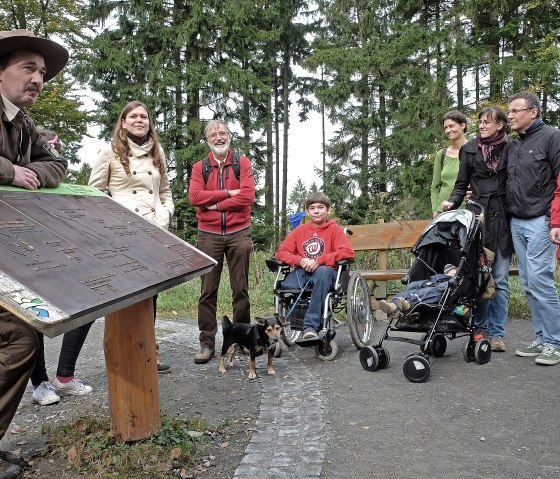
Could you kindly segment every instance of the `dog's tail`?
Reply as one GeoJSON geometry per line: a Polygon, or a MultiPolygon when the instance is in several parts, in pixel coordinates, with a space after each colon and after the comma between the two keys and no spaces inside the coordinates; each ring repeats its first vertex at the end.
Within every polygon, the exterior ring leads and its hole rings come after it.
{"type": "Polygon", "coordinates": [[[228,335],[232,326],[232,324],[228,317],[224,315],[223,317],[222,324],[222,331],[224,336],[228,335]]]}

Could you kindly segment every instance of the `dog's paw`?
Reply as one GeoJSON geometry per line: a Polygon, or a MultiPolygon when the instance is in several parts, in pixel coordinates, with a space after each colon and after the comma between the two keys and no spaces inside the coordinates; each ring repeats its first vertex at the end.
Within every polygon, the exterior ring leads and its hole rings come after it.
{"type": "Polygon", "coordinates": [[[276,372],[273,368],[269,368],[268,370],[267,368],[267,374],[270,375],[275,375],[276,373],[276,372]]]}
{"type": "Polygon", "coordinates": [[[226,373],[226,369],[222,367],[219,368],[219,373],[224,374],[222,373],[226,373]]]}
{"type": "Polygon", "coordinates": [[[256,373],[249,373],[248,378],[248,379],[253,380],[257,379],[257,377],[258,377],[256,373]]]}

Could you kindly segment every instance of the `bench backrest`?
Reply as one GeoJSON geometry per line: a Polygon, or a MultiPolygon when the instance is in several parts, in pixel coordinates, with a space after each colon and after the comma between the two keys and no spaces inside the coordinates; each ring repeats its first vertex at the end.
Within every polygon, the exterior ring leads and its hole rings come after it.
{"type": "Polygon", "coordinates": [[[429,220],[416,220],[412,221],[401,221],[386,223],[382,223],[358,225],[349,225],[348,228],[353,232],[349,239],[355,251],[359,251],[378,250],[383,251],[387,250],[411,248],[415,243],[429,222],[429,220]]]}

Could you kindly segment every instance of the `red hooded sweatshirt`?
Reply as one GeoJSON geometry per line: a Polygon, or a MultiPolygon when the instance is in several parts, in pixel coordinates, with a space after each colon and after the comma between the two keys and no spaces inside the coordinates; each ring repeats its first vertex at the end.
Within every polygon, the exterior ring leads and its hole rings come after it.
{"type": "Polygon", "coordinates": [[[276,259],[280,260],[292,266],[296,267],[300,266],[300,262],[303,257],[316,260],[319,265],[325,265],[336,269],[337,261],[345,259],[354,259],[355,255],[354,251],[349,241],[342,228],[337,224],[335,220],[329,220],[321,225],[315,225],[311,222],[302,224],[295,228],[285,239],[280,245],[276,254],[276,259]]]}

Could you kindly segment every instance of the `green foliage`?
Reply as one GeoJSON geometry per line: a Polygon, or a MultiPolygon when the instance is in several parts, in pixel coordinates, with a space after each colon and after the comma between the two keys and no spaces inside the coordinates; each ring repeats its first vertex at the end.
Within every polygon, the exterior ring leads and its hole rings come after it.
{"type": "Polygon", "coordinates": [[[91,167],[88,163],[83,163],[78,170],[76,170],[69,168],[66,173],[66,175],[63,181],[65,183],[77,184],[84,185],[88,185],[89,178],[91,173],[91,167]]]}

